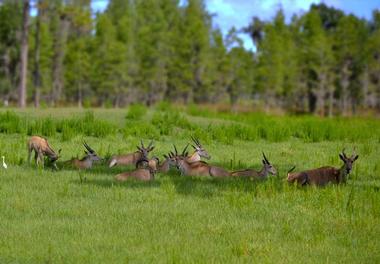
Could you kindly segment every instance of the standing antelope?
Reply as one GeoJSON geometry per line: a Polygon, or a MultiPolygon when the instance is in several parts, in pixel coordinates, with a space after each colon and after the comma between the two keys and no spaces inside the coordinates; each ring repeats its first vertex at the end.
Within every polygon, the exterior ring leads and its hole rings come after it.
{"type": "Polygon", "coordinates": [[[205,162],[201,161],[190,163],[187,160],[186,146],[181,155],[178,155],[176,147],[175,150],[176,151],[175,155],[173,154],[177,168],[179,169],[182,175],[189,176],[203,176],[222,177],[226,177],[230,176],[230,173],[224,169],[220,167],[210,165],[205,162]]]}
{"type": "Polygon", "coordinates": [[[78,169],[88,169],[92,167],[93,163],[93,162],[102,160],[102,158],[98,156],[94,150],[85,142],[83,144],[86,149],[85,151],[86,157],[85,155],[82,159],[74,158],[66,162],[69,163],[74,167],[78,169]]]}
{"type": "Polygon", "coordinates": [[[33,150],[35,153],[35,161],[37,165],[41,162],[44,167],[44,156],[46,156],[49,158],[50,162],[52,162],[54,167],[57,169],[56,161],[59,157],[59,155],[61,151],[61,149],[59,149],[58,154],[51,148],[46,138],[41,137],[37,136],[32,136],[28,141],[27,145],[28,149],[28,160],[29,164],[31,162],[31,158],[32,152],[33,150]]]}
{"type": "Polygon", "coordinates": [[[292,168],[288,173],[287,181],[290,183],[294,183],[295,182],[301,186],[309,184],[320,186],[324,186],[330,182],[338,184],[345,183],[347,179],[347,175],[349,174],[352,169],[353,163],[358,159],[358,155],[354,154],[348,158],[342,149],[342,153],[338,155],[344,163],[341,168],[338,169],[334,167],[328,166],[323,167],[315,169],[292,173],[291,172],[295,167],[292,168]]]}
{"type": "Polygon", "coordinates": [[[195,152],[190,156],[186,157],[186,161],[189,163],[191,163],[196,162],[201,160],[201,156],[202,157],[206,159],[210,159],[211,157],[201,144],[198,139],[197,139],[192,136],[191,138],[194,144],[190,145],[194,148],[195,152]]]}
{"type": "Polygon", "coordinates": [[[261,170],[259,171],[257,171],[253,169],[249,169],[231,172],[231,176],[242,177],[250,177],[258,179],[266,179],[268,174],[276,175],[277,174],[277,170],[276,169],[269,161],[266,157],[264,153],[262,153],[263,155],[263,161],[262,159],[263,166],[261,170]]]}
{"type": "Polygon", "coordinates": [[[149,152],[150,152],[154,149],[153,142],[152,140],[149,145],[145,148],[141,139],[141,147],[137,146],[138,151],[137,151],[133,153],[122,155],[116,155],[112,156],[110,160],[109,165],[110,168],[116,165],[135,165],[143,156],[147,157],[149,152]]]}

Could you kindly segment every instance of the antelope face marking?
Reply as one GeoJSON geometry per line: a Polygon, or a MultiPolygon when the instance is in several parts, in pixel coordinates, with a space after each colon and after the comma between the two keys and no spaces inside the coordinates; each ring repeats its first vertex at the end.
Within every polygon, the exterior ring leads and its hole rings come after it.
{"type": "Polygon", "coordinates": [[[210,159],[211,157],[208,153],[203,147],[199,147],[197,146],[195,147],[193,146],[200,157],[202,157],[206,159],[210,159]]]}
{"type": "Polygon", "coordinates": [[[343,150],[341,154],[339,154],[340,159],[344,162],[345,169],[347,174],[349,174],[352,169],[353,163],[357,160],[359,156],[355,154],[354,153],[351,157],[347,157],[343,150]]]}

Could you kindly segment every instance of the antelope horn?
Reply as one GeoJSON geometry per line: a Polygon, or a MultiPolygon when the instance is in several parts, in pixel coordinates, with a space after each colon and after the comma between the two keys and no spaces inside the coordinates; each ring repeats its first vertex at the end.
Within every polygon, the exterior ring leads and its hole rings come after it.
{"type": "Polygon", "coordinates": [[[153,144],[153,140],[152,139],[147,148],[147,149],[151,148],[153,144]]]}
{"type": "Polygon", "coordinates": [[[175,150],[175,154],[177,157],[178,153],[176,146],[173,144],[175,150]]]}
{"type": "Polygon", "coordinates": [[[356,147],[355,145],[353,153],[351,157],[352,158],[353,158],[357,155],[356,152],[356,147]]]}
{"type": "Polygon", "coordinates": [[[185,147],[182,152],[182,156],[188,156],[186,155],[185,154],[185,153],[189,145],[189,142],[185,147]]]}
{"type": "Polygon", "coordinates": [[[343,147],[342,154],[344,157],[345,158],[347,159],[347,156],[344,151],[345,151],[345,147],[344,149],[343,147]]]}
{"type": "Polygon", "coordinates": [[[198,139],[192,136],[191,137],[191,138],[196,145],[199,146],[200,146],[200,143],[198,139]]]}
{"type": "Polygon", "coordinates": [[[140,140],[141,146],[143,148],[145,148],[142,140],[140,140]]]}
{"type": "Polygon", "coordinates": [[[262,152],[264,160],[265,160],[267,164],[271,164],[270,163],[266,157],[264,153],[265,152],[262,152]]]}
{"type": "Polygon", "coordinates": [[[91,153],[94,153],[94,150],[92,149],[91,148],[85,141],[83,144],[86,149],[91,153]]]}

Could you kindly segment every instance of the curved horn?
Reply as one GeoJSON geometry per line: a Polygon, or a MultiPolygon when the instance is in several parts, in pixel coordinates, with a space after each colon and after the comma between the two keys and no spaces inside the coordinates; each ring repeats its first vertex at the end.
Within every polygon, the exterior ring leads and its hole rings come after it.
{"type": "Polygon", "coordinates": [[[186,155],[185,154],[187,149],[189,145],[189,142],[185,147],[182,152],[182,156],[188,156],[186,155]]]}
{"type": "Polygon", "coordinates": [[[345,147],[344,149],[343,147],[342,154],[344,157],[345,158],[347,159],[347,156],[344,151],[345,151],[345,147]]]}
{"type": "Polygon", "coordinates": [[[264,153],[265,152],[262,152],[264,160],[265,160],[267,164],[271,164],[270,163],[266,157],[264,153]]]}
{"type": "Polygon", "coordinates": [[[141,146],[143,148],[145,148],[142,140],[140,140],[141,146]]]}
{"type": "Polygon", "coordinates": [[[357,155],[356,152],[356,147],[355,145],[352,156],[350,157],[353,158],[357,155]]]}
{"type": "Polygon", "coordinates": [[[198,139],[192,136],[191,137],[191,138],[196,145],[200,147],[201,145],[198,139]]]}
{"type": "Polygon", "coordinates": [[[176,157],[178,154],[178,152],[176,146],[173,144],[175,152],[176,157]]]}
{"type": "Polygon", "coordinates": [[[83,146],[84,144],[84,146],[90,153],[94,153],[95,152],[84,140],[83,146]]]}
{"type": "Polygon", "coordinates": [[[147,149],[151,148],[153,145],[153,141],[152,139],[147,148],[147,149]]]}

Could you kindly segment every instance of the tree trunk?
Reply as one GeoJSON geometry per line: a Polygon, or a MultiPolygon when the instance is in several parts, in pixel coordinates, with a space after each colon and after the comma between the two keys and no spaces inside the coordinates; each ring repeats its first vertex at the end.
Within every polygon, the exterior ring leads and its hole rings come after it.
{"type": "Polygon", "coordinates": [[[23,22],[22,26],[21,45],[20,69],[19,95],[19,99],[18,106],[24,108],[26,105],[26,87],[27,77],[28,43],[28,31],[29,17],[30,7],[29,0],[24,0],[23,5],[23,22]]]}
{"type": "Polygon", "coordinates": [[[330,83],[329,90],[329,100],[328,105],[329,103],[328,108],[328,116],[331,117],[333,116],[334,99],[334,86],[331,84],[330,83]]]}
{"type": "Polygon", "coordinates": [[[79,108],[82,108],[83,104],[82,103],[83,99],[82,90],[82,86],[83,85],[79,84],[78,89],[78,94],[77,98],[78,96],[77,100],[78,98],[77,104],[79,108]]]}
{"type": "Polygon", "coordinates": [[[341,107],[341,112],[343,116],[347,116],[348,115],[349,103],[349,93],[348,88],[350,83],[349,80],[349,74],[350,76],[349,67],[349,61],[345,61],[341,72],[341,80],[340,82],[342,90],[341,98],[342,102],[341,107]]]}
{"type": "Polygon", "coordinates": [[[54,50],[53,61],[53,89],[51,99],[51,105],[55,106],[54,105],[60,100],[63,89],[63,82],[62,78],[63,72],[63,61],[65,53],[65,46],[67,38],[69,27],[69,21],[66,15],[61,15],[59,22],[59,27],[55,33],[54,45],[53,50],[54,50]]]}
{"type": "Polygon", "coordinates": [[[34,105],[37,109],[40,105],[40,89],[41,85],[40,68],[39,70],[40,62],[40,27],[41,11],[39,5],[38,7],[39,3],[38,1],[36,2],[37,8],[36,22],[35,41],[35,45],[34,72],[34,86],[35,90],[34,97],[34,105]]]}
{"type": "Polygon", "coordinates": [[[325,72],[321,72],[318,78],[317,91],[315,91],[316,101],[316,113],[321,116],[325,116],[325,103],[326,89],[327,77],[327,73],[325,72]]]}

